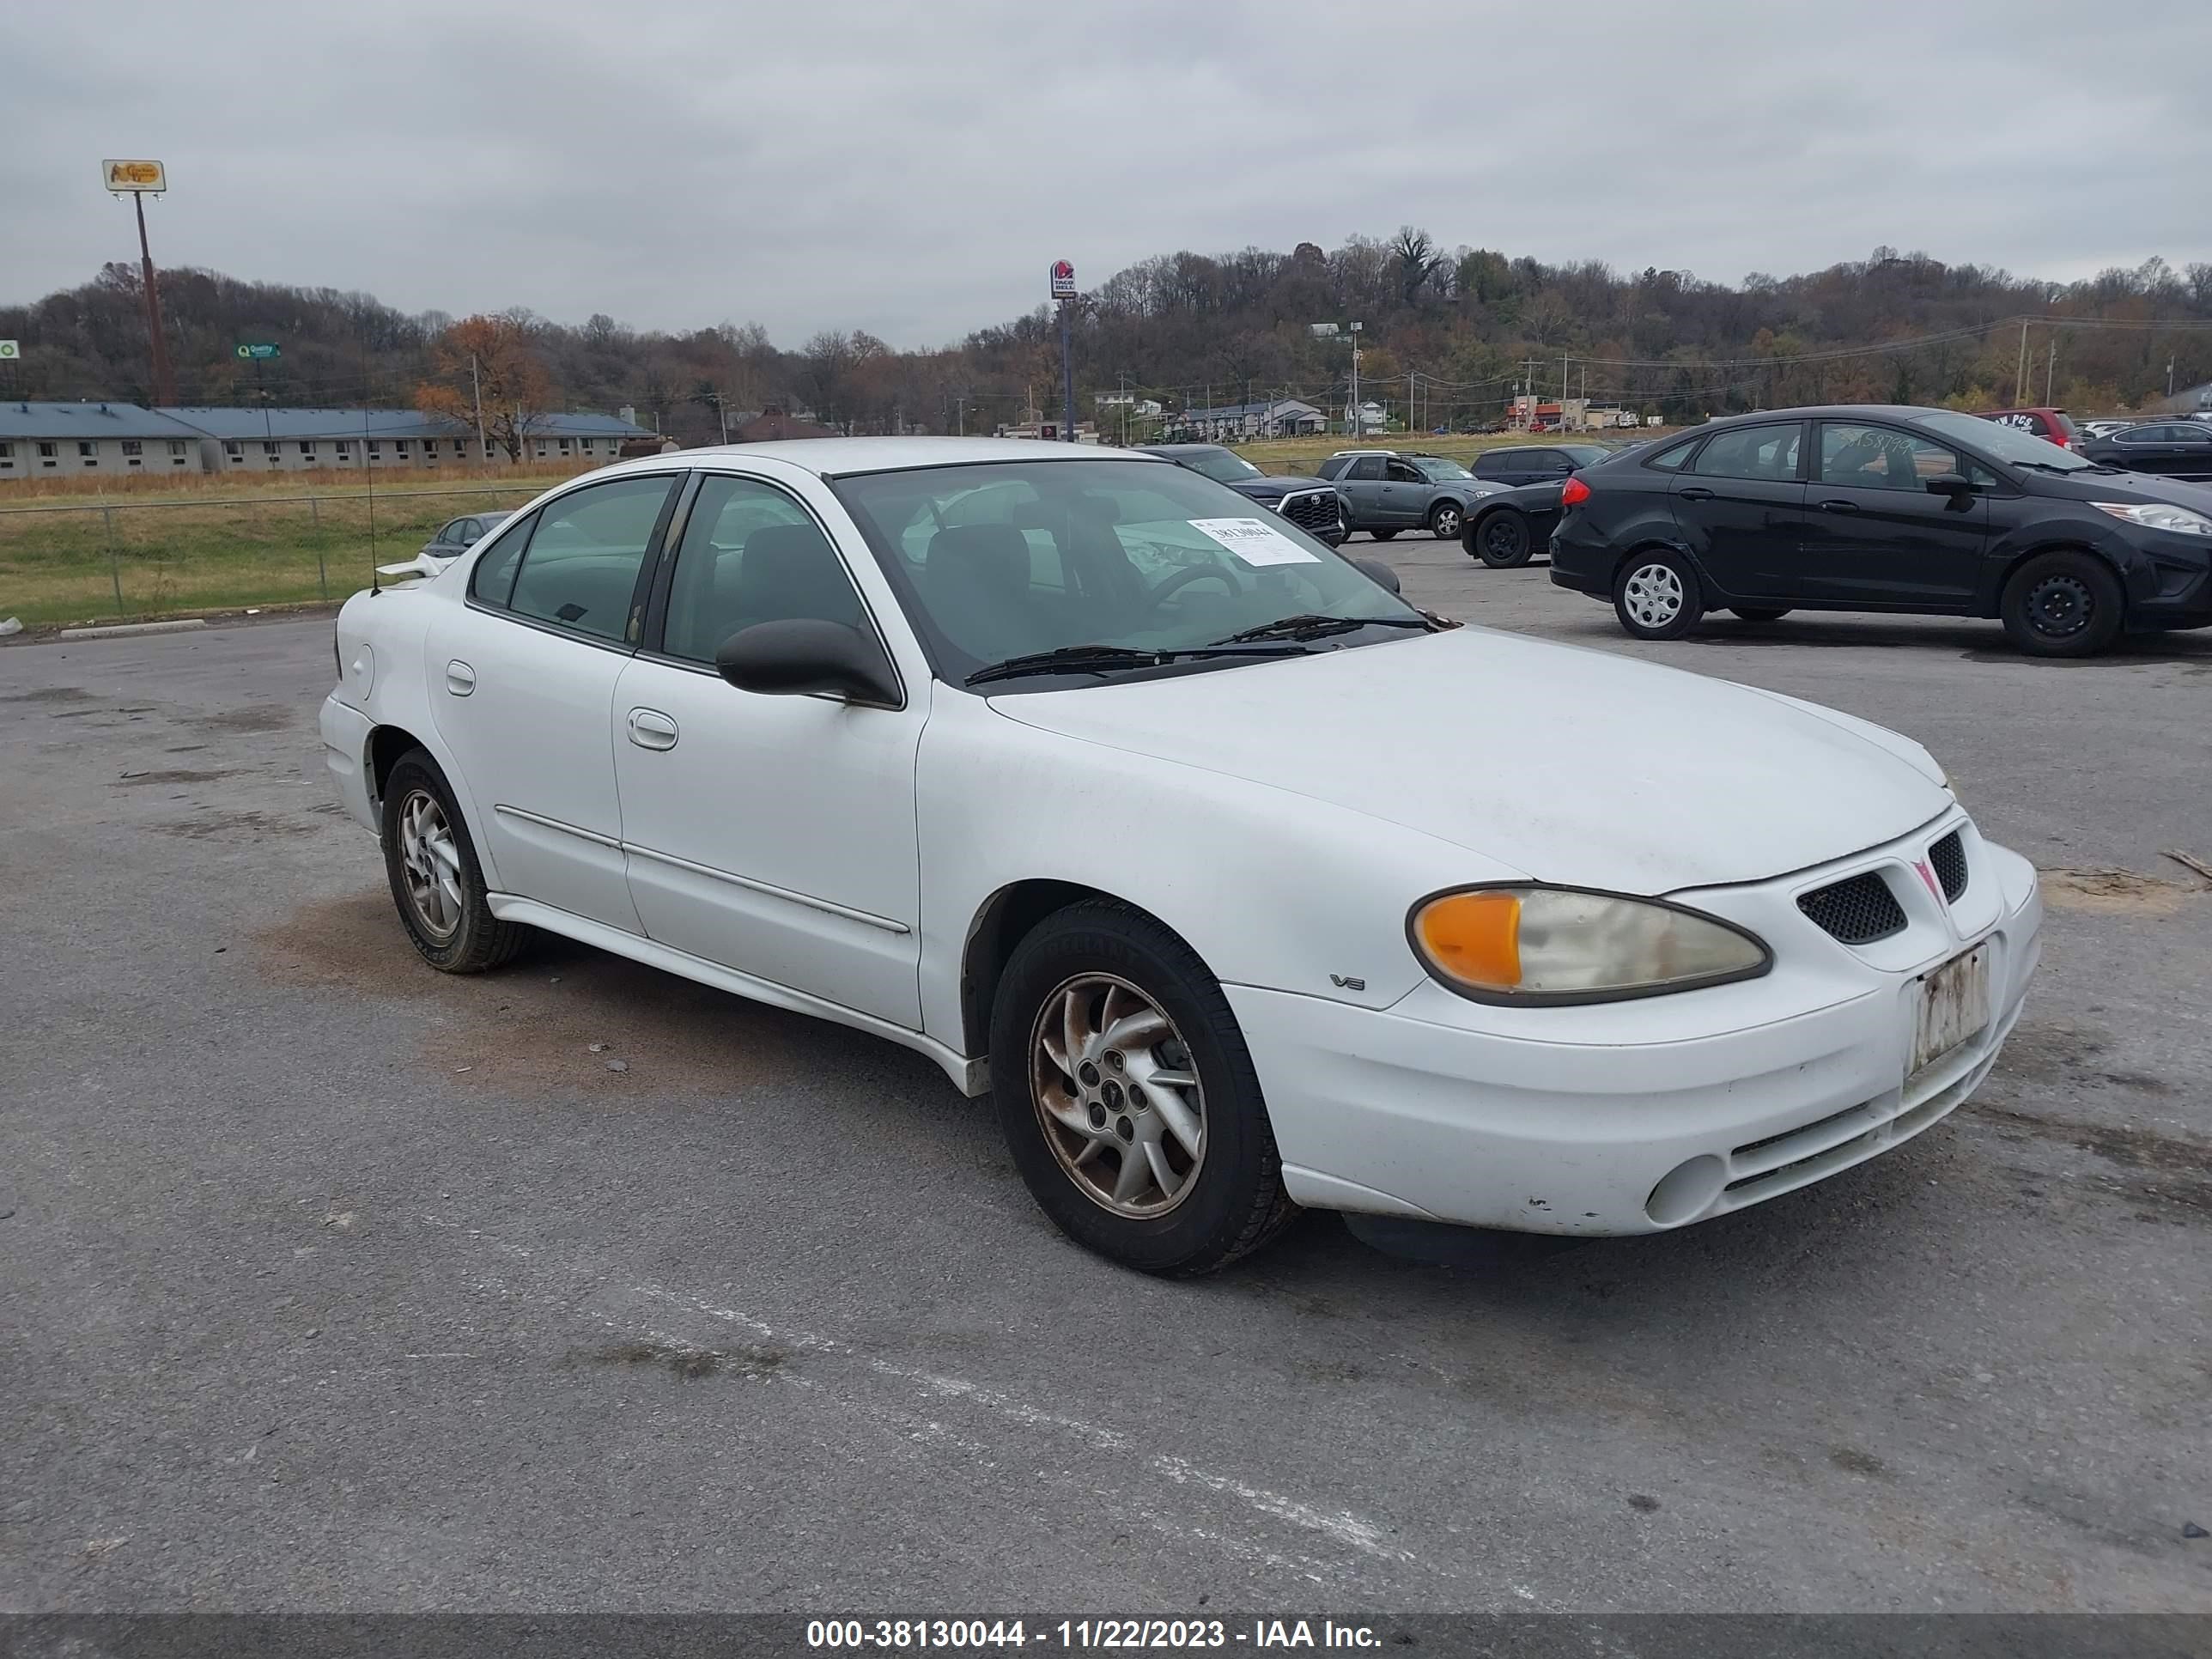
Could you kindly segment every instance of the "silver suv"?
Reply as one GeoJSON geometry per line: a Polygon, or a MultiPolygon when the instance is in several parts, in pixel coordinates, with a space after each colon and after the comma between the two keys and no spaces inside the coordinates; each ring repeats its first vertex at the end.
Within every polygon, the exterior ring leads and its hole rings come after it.
{"type": "Polygon", "coordinates": [[[1441,540],[1460,538],[1471,503],[1500,490],[1502,485],[1478,479],[1459,463],[1438,456],[1387,450],[1365,449],[1339,452],[1316,467],[1316,475],[1333,483],[1346,502],[1346,531],[1366,531],[1379,540],[1389,539],[1403,529],[1425,527],[1441,540]]]}

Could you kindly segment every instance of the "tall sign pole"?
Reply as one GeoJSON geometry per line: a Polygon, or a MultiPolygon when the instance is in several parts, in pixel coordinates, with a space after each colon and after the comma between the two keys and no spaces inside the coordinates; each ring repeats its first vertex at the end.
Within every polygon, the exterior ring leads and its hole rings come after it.
{"type": "Polygon", "coordinates": [[[1050,292],[1059,306],[1063,386],[1062,441],[1075,442],[1075,404],[1072,364],[1072,318],[1077,295],[1074,269],[1071,262],[1060,258],[1050,267],[1050,292]]]}
{"type": "Polygon", "coordinates": [[[144,197],[166,192],[166,174],[163,164],[155,161],[107,160],[102,162],[104,182],[112,192],[133,196],[141,246],[143,282],[149,318],[155,403],[163,405],[175,405],[177,399],[161,324],[155,272],[151,258],[143,206],[144,197]]]}

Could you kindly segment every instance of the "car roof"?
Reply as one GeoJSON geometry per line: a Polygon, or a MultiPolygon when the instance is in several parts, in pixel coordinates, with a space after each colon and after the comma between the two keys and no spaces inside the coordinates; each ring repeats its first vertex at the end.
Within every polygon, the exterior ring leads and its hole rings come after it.
{"type": "Polygon", "coordinates": [[[1164,458],[1133,449],[1038,440],[888,436],[809,439],[703,447],[666,453],[617,464],[586,476],[595,478],[686,470],[719,460],[738,462],[764,459],[782,462],[827,479],[878,472],[1000,462],[1067,462],[1103,459],[1136,459],[1146,464],[1173,465],[1164,458]]]}

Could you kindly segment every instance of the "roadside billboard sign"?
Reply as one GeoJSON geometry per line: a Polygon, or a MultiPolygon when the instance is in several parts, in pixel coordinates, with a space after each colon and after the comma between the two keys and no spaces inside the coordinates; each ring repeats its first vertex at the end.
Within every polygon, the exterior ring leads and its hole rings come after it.
{"type": "Polygon", "coordinates": [[[104,181],[106,188],[115,192],[161,193],[166,191],[166,173],[163,162],[149,160],[111,160],[102,162],[104,181]]]}

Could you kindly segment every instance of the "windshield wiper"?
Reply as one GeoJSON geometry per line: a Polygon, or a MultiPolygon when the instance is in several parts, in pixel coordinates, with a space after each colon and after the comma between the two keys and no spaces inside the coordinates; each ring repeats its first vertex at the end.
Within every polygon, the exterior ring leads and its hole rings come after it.
{"type": "Polygon", "coordinates": [[[1431,625],[1425,617],[1364,618],[1347,617],[1316,613],[1302,613],[1283,617],[1232,635],[1214,644],[1221,646],[1268,640],[1306,640],[1371,626],[1429,629],[1431,625]]]}
{"type": "Polygon", "coordinates": [[[1103,644],[1077,645],[1016,656],[978,669],[966,677],[964,684],[973,685],[1036,672],[1085,672],[1108,673],[1122,670],[1159,666],[1176,660],[1229,655],[1269,656],[1300,654],[1293,649],[1239,649],[1240,641],[1226,641],[1202,647],[1141,649],[1103,644]]]}
{"type": "Polygon", "coordinates": [[[2042,459],[2014,460],[2013,465],[2025,469],[2038,470],[2063,476],[2083,471],[2108,471],[2094,463],[2078,466],[2063,466],[2042,459]]]}

